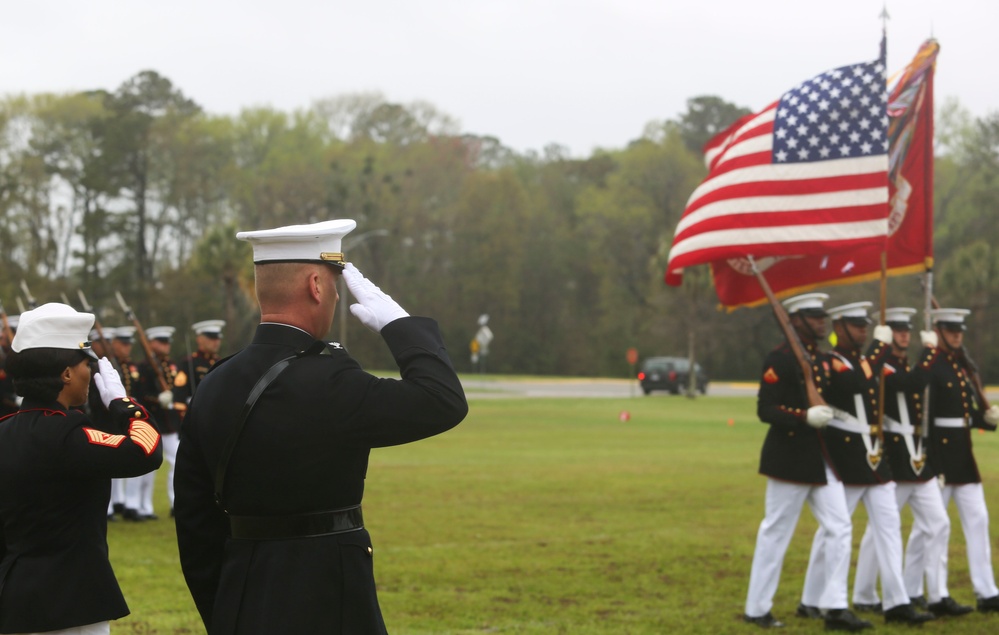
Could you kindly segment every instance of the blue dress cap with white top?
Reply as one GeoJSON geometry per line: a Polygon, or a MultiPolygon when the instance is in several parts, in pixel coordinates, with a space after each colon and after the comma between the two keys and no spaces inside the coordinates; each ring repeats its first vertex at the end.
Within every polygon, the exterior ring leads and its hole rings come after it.
{"type": "Polygon", "coordinates": [[[155,339],[171,341],[171,340],[176,329],[172,326],[156,326],[148,328],[145,332],[147,337],[149,340],[155,339]]]}
{"type": "MultiPolygon", "coordinates": [[[[917,313],[917,309],[908,307],[892,307],[886,309],[884,319],[886,325],[897,331],[910,331],[912,328],[911,317],[917,313]]],[[[875,312],[873,315],[876,321],[880,316],[880,312],[875,312]]]]}
{"type": "Polygon", "coordinates": [[[932,323],[948,330],[962,331],[966,330],[965,318],[971,311],[967,309],[957,308],[940,308],[929,311],[932,323]]]}
{"type": "Polygon", "coordinates": [[[789,315],[800,314],[807,317],[825,317],[827,314],[824,308],[824,302],[829,299],[829,295],[824,293],[808,293],[791,297],[782,301],[782,304],[789,315]]]}
{"type": "Polygon", "coordinates": [[[222,329],[226,323],[224,320],[211,319],[198,322],[193,324],[191,328],[194,330],[197,335],[205,335],[213,339],[221,337],[222,329]]]}
{"type": "Polygon", "coordinates": [[[15,352],[41,348],[76,350],[96,359],[96,355],[91,351],[89,337],[90,331],[95,321],[95,316],[90,313],[82,313],[65,304],[59,303],[47,303],[21,314],[18,329],[13,339],[11,348],[15,352]]]}
{"type": "Polygon", "coordinates": [[[858,325],[869,325],[871,321],[868,315],[868,311],[874,304],[869,301],[860,301],[838,306],[828,310],[829,317],[832,321],[843,320],[851,324],[858,325]]]}
{"type": "Polygon", "coordinates": [[[115,334],[115,329],[112,327],[103,327],[99,332],[95,327],[90,332],[89,337],[91,341],[99,341],[102,335],[105,340],[110,340],[114,338],[115,334]]]}
{"type": "Polygon", "coordinates": [[[344,236],[356,228],[356,221],[349,219],[339,219],[304,225],[293,225],[273,229],[242,232],[237,233],[236,238],[250,242],[253,249],[253,264],[263,264],[287,262],[317,262],[331,264],[342,269],[346,260],[341,247],[341,242],[344,236]]]}

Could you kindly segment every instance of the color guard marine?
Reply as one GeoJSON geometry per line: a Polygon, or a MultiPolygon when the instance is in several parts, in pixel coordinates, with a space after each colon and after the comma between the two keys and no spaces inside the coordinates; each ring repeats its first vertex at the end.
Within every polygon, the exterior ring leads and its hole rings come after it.
{"type": "MultiPolygon", "coordinates": [[[[905,548],[903,578],[907,594],[915,607],[926,608],[936,616],[959,616],[971,612],[973,608],[958,604],[947,592],[946,581],[942,580],[938,564],[945,556],[950,533],[950,521],[942,501],[934,470],[927,458],[928,441],[923,432],[925,376],[910,366],[907,354],[910,343],[914,308],[894,307],[885,310],[885,325],[891,332],[890,344],[885,346],[875,339],[867,353],[876,372],[880,370],[885,383],[884,398],[884,452],[895,481],[895,496],[900,511],[907,504],[913,515],[912,529],[905,548]],[[926,597],[923,591],[925,578],[926,597]]],[[[878,570],[873,527],[868,523],[858,554],[853,595],[855,609],[880,612],[881,606],[877,593],[878,570]]],[[[920,337],[923,347],[921,358],[937,345],[937,335],[931,331],[922,331],[920,337]]]]}
{"type": "MultiPolygon", "coordinates": [[[[829,312],[837,342],[830,358],[831,368],[829,386],[824,396],[835,414],[823,431],[823,440],[838,476],[842,479],[848,508],[851,515],[859,502],[863,501],[873,532],[884,597],[884,621],[917,624],[934,619],[934,615],[915,610],[906,592],[902,575],[902,556],[901,521],[895,496],[895,486],[888,461],[884,460],[882,440],[877,420],[879,377],[869,358],[861,352],[867,337],[870,302],[855,302],[833,308],[829,312]]],[[[825,585],[826,551],[823,546],[826,530],[820,526],[814,539],[802,597],[802,605],[811,606],[821,597],[825,585]]],[[[876,329],[874,354],[878,355],[891,341],[891,330],[886,326],[876,329]]]]}
{"type": "MultiPolygon", "coordinates": [[[[993,573],[987,510],[981,478],[972,448],[972,428],[994,431],[999,423],[999,406],[989,406],[981,393],[976,368],[966,353],[963,343],[966,316],[970,314],[970,310],[957,308],[939,308],[930,312],[939,342],[938,348],[925,352],[918,365],[919,371],[928,373],[930,390],[930,440],[929,459],[942,484],[942,495],[945,508],[953,498],[957,506],[965,539],[969,568],[979,612],[999,612],[999,594],[993,573]]],[[[947,581],[946,561],[945,557],[940,564],[943,584],[947,581]]]]}
{"type": "MultiPolygon", "coordinates": [[[[772,614],[773,599],[776,592],[785,555],[803,506],[807,502],[824,531],[822,542],[828,565],[824,570],[823,591],[812,606],[799,606],[799,616],[824,619],[827,629],[854,630],[872,626],[848,610],[847,586],[851,545],[851,524],[842,483],[834,471],[821,439],[820,431],[832,417],[832,410],[826,405],[809,405],[802,371],[789,342],[785,341],[767,355],[762,368],[757,407],[760,421],[769,425],[761,452],[759,472],[767,477],[765,515],[758,530],[744,614],[744,621],[765,628],[777,628],[785,625],[772,614]]],[[[822,293],[810,293],[786,299],[783,303],[792,326],[808,357],[817,391],[822,394],[828,385],[830,367],[828,356],[818,348],[826,333],[826,313],[823,307],[829,295],[822,293]]]]}

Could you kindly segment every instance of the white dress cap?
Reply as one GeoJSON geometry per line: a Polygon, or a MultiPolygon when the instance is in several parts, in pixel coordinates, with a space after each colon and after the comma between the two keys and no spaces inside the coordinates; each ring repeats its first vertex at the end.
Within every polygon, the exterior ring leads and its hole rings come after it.
{"type": "Polygon", "coordinates": [[[148,339],[171,339],[176,329],[171,326],[156,326],[146,329],[145,333],[148,339]]]}
{"type": "Polygon", "coordinates": [[[113,336],[117,339],[125,340],[129,340],[133,339],[135,331],[135,327],[131,326],[122,326],[114,328],[115,335],[113,336]]]}
{"type": "Polygon", "coordinates": [[[803,310],[816,316],[825,316],[824,303],[829,298],[828,294],[822,293],[807,293],[782,300],[782,304],[790,315],[803,310]]]}
{"type": "Polygon", "coordinates": [[[843,305],[828,309],[829,317],[834,321],[840,319],[846,319],[859,322],[861,320],[869,322],[868,313],[868,309],[872,307],[873,303],[869,301],[861,301],[843,305]]]}
{"type": "Polygon", "coordinates": [[[12,350],[16,352],[39,348],[50,348],[72,350],[77,350],[92,356],[90,349],[89,333],[95,321],[95,315],[88,313],[82,313],[65,304],[57,303],[48,303],[20,314],[19,327],[12,341],[12,350]]]}
{"type": "Polygon", "coordinates": [[[970,314],[971,310],[958,308],[941,308],[931,310],[930,314],[933,324],[956,325],[961,325],[963,330],[966,316],[970,314]]]}
{"type": "MultiPolygon", "coordinates": [[[[885,310],[884,320],[887,325],[898,327],[911,326],[911,317],[917,313],[917,309],[908,307],[892,307],[885,310]]],[[[880,312],[875,312],[872,316],[876,319],[880,317],[880,312]]]]}
{"type": "Polygon", "coordinates": [[[226,323],[224,320],[205,320],[193,324],[191,328],[195,331],[196,334],[203,334],[220,336],[222,329],[226,323]]]}
{"type": "Polygon", "coordinates": [[[90,331],[89,337],[91,341],[100,341],[102,333],[105,340],[112,340],[115,336],[115,329],[111,327],[102,327],[100,332],[95,328],[90,331]]]}
{"type": "Polygon", "coordinates": [[[349,219],[339,219],[304,225],[295,225],[266,230],[262,230],[236,233],[237,239],[249,241],[253,249],[253,264],[260,264],[282,262],[324,262],[336,265],[342,268],[346,260],[341,248],[341,241],[346,234],[356,228],[356,221],[349,219]]]}

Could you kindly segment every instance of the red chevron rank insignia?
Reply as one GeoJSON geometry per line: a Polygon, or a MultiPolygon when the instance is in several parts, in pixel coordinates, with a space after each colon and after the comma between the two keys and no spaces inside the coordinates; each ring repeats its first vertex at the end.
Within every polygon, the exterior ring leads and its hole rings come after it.
{"type": "Polygon", "coordinates": [[[145,421],[137,419],[133,419],[129,428],[129,436],[133,442],[140,446],[148,457],[156,448],[160,439],[160,435],[152,425],[145,421]]]}
{"type": "Polygon", "coordinates": [[[116,448],[127,438],[123,435],[115,435],[94,429],[85,427],[83,429],[87,436],[90,444],[101,445],[116,448]]]}
{"type": "Polygon", "coordinates": [[[763,377],[764,381],[771,384],[779,382],[779,378],[773,367],[771,367],[764,373],[763,377]]]}

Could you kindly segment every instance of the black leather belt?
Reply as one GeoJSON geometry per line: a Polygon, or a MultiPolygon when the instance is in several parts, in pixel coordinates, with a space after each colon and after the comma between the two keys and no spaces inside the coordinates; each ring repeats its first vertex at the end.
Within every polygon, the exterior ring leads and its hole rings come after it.
{"type": "Polygon", "coordinates": [[[337,534],[363,529],[362,509],[359,505],[348,508],[299,515],[281,516],[229,516],[232,538],[248,540],[277,540],[314,537],[337,534]]]}

